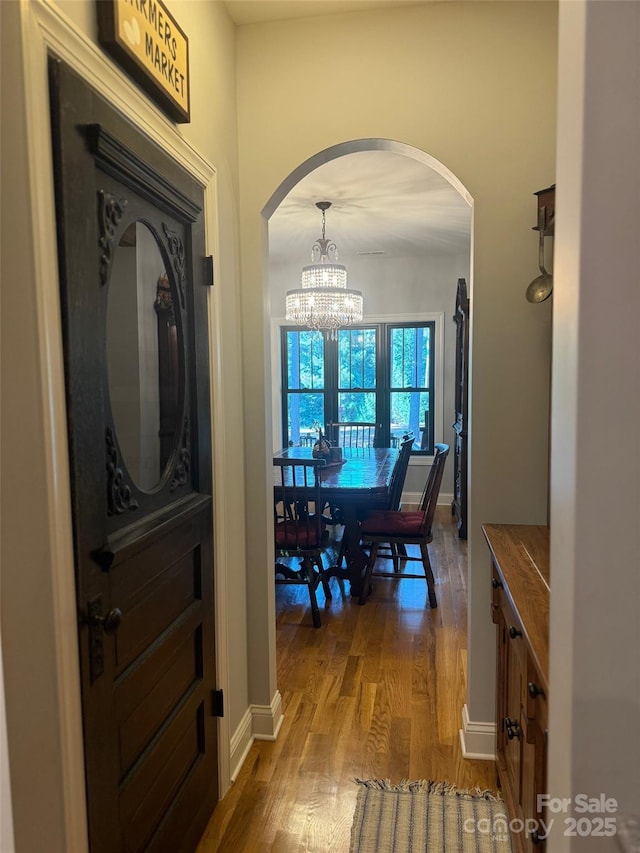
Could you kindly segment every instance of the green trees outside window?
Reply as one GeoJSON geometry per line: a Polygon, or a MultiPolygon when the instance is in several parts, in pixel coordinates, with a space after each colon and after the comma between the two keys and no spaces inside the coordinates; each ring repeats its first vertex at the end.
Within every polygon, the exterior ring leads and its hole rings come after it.
{"type": "Polygon", "coordinates": [[[325,428],[327,423],[339,421],[374,422],[378,424],[377,443],[381,446],[396,446],[402,435],[411,429],[415,437],[413,452],[432,454],[434,440],[433,417],[435,323],[385,323],[339,329],[337,340],[331,340],[318,331],[287,327],[281,328],[282,380],[282,427],[286,445],[313,445],[319,427],[325,428]]]}

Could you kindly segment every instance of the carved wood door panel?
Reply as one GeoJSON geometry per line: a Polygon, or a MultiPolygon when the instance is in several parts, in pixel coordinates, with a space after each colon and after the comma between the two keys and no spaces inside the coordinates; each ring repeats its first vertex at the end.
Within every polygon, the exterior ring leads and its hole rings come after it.
{"type": "Polygon", "coordinates": [[[217,723],[214,714],[215,678],[212,503],[207,318],[204,270],[203,188],[57,59],[49,65],[70,458],[89,830],[91,853],[185,853],[194,850],[218,798],[217,723]]]}

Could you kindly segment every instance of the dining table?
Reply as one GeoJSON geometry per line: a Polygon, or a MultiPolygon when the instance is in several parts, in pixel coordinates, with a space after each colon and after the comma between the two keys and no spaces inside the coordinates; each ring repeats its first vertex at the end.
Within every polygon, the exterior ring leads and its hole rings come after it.
{"type": "MultiPolygon", "coordinates": [[[[369,510],[386,508],[389,497],[389,487],[394,466],[399,454],[399,449],[390,447],[372,447],[368,448],[342,448],[342,459],[338,462],[328,462],[320,468],[321,493],[326,503],[340,510],[340,519],[344,526],[343,536],[348,543],[345,566],[334,564],[325,569],[326,578],[336,577],[349,582],[351,596],[360,597],[368,556],[360,544],[360,521],[369,510]]],[[[313,451],[311,447],[294,446],[273,453],[274,458],[290,459],[294,466],[296,460],[311,459],[313,451]]],[[[279,484],[274,469],[274,489],[279,484]]]]}

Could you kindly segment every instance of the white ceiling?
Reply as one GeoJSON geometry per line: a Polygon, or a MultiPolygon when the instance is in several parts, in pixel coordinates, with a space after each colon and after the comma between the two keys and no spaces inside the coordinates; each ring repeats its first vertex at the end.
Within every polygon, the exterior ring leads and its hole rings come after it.
{"type": "Polygon", "coordinates": [[[335,241],[343,260],[353,255],[383,252],[391,256],[408,256],[433,252],[457,252],[469,249],[471,208],[452,185],[432,168],[405,155],[389,151],[362,151],[344,155],[322,165],[300,180],[278,207],[269,221],[269,247],[270,261],[307,263],[312,243],[321,235],[322,215],[315,205],[317,201],[329,200],[333,203],[326,215],[326,236],[335,241]]]}
{"type": "Polygon", "coordinates": [[[225,4],[233,21],[238,25],[293,18],[332,14],[338,12],[366,11],[371,9],[404,6],[424,3],[426,0],[225,0],[225,4]]]}
{"type": "MultiPolygon", "coordinates": [[[[297,183],[269,220],[269,241],[270,261],[277,263],[308,263],[312,243],[321,235],[321,212],[314,206],[317,201],[332,201],[332,206],[327,213],[327,236],[335,241],[343,261],[353,255],[383,252],[388,255],[414,255],[432,252],[455,252],[469,250],[471,209],[454,187],[432,168],[407,156],[386,150],[350,153],[322,165],[297,183]]],[[[238,25],[294,18],[421,4],[426,0],[226,0],[226,6],[234,22],[238,25]]]]}

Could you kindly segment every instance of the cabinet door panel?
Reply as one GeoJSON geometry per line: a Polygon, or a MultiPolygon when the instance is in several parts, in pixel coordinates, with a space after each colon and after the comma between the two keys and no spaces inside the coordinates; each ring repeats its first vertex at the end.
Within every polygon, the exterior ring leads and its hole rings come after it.
{"type": "MultiPolygon", "coordinates": [[[[523,748],[526,755],[526,766],[523,766],[523,786],[522,801],[524,818],[531,821],[530,827],[536,822],[539,834],[543,834],[541,822],[546,822],[546,814],[538,808],[538,797],[544,793],[546,788],[547,726],[548,715],[546,694],[541,687],[541,679],[529,654],[527,660],[527,677],[525,707],[526,711],[526,741],[523,748]]],[[[529,832],[525,849],[540,851],[545,849],[544,840],[538,837],[534,846],[529,832]]]]}
{"type": "Polygon", "coordinates": [[[509,633],[514,626],[514,621],[508,617],[506,625],[506,650],[507,706],[507,713],[504,721],[505,739],[505,761],[512,780],[515,801],[520,802],[521,794],[521,772],[523,735],[521,699],[522,695],[524,674],[523,667],[522,642],[520,637],[512,638],[509,633]]]}

